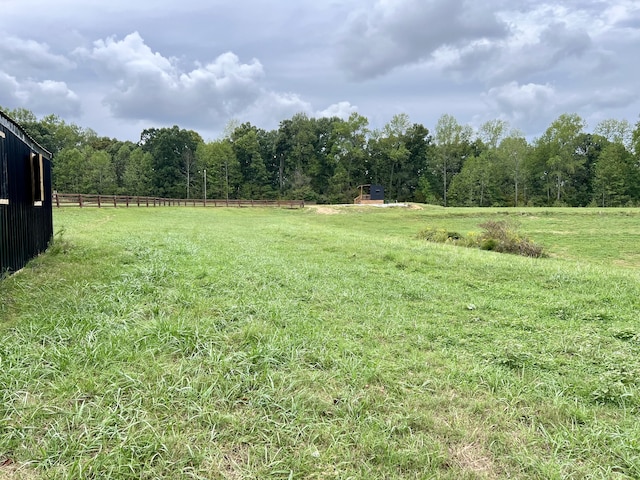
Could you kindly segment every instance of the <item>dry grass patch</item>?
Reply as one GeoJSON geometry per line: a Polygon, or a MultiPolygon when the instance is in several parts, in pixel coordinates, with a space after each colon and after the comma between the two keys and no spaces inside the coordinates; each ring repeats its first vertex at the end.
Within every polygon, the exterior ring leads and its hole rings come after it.
{"type": "Polygon", "coordinates": [[[313,207],[313,208],[316,212],[316,213],[324,215],[334,215],[342,213],[341,211],[336,208],[324,206],[319,206],[317,207],[313,207]]]}
{"type": "Polygon", "coordinates": [[[469,443],[461,443],[455,444],[449,447],[450,462],[451,466],[465,472],[471,473],[482,478],[490,479],[497,478],[494,462],[492,458],[478,442],[471,442],[469,443]]]}

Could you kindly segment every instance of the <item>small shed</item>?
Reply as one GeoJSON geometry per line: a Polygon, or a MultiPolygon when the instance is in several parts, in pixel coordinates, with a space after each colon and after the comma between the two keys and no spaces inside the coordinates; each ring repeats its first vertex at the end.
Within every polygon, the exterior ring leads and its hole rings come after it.
{"type": "Polygon", "coordinates": [[[32,258],[43,252],[49,244],[53,235],[51,169],[51,154],[32,139],[25,130],[0,110],[0,274],[19,270],[32,258]]]}
{"type": "Polygon", "coordinates": [[[358,187],[359,191],[359,196],[354,199],[354,204],[384,204],[384,189],[382,185],[366,184],[368,185],[361,185],[358,187]]]}

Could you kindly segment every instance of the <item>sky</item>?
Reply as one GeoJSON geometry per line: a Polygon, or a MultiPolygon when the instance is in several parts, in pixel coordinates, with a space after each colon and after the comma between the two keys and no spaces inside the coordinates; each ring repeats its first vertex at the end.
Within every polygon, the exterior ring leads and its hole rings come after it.
{"type": "Polygon", "coordinates": [[[347,118],[353,111],[368,118],[372,129],[381,129],[394,115],[403,113],[432,131],[444,113],[476,128],[488,120],[503,119],[532,139],[537,137],[562,113],[576,113],[586,121],[588,131],[607,118],[637,123],[640,111],[640,3],[636,0],[482,0],[153,0],[0,0],[0,107],[29,109],[39,117],[51,114],[107,137],[137,141],[143,129],[177,126],[198,131],[207,142],[221,137],[229,122],[249,122],[266,130],[277,129],[281,121],[301,112],[313,117],[336,116],[347,118]]]}

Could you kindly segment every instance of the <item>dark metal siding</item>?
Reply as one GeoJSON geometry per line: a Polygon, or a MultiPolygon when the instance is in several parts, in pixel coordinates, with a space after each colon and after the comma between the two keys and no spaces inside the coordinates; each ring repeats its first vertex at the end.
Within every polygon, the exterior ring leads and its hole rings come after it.
{"type": "MultiPolygon", "coordinates": [[[[51,155],[30,139],[23,130],[0,111],[0,131],[5,134],[3,139],[0,134],[0,273],[19,270],[32,258],[45,250],[49,244],[53,235],[51,177],[51,155]],[[39,185],[35,188],[38,198],[34,200],[34,175],[32,171],[34,163],[39,167],[39,158],[42,154],[42,193],[39,192],[39,185]],[[36,206],[34,201],[43,198],[41,205],[36,206]],[[32,161],[32,154],[36,154],[36,161],[32,161]]],[[[35,176],[39,184],[38,171],[35,176]]]]}
{"type": "Polygon", "coordinates": [[[370,199],[373,200],[384,200],[384,187],[381,185],[371,185],[370,188],[370,199]]]}

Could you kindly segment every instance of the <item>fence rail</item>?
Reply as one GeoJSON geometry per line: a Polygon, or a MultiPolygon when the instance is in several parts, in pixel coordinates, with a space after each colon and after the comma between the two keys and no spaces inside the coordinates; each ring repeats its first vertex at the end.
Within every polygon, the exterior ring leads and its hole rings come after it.
{"type": "Polygon", "coordinates": [[[304,207],[304,200],[257,200],[235,199],[176,199],[156,197],[130,196],[74,194],[52,193],[52,203],[55,208],[70,207],[160,207],[164,206],[223,207],[275,207],[295,209],[304,207]]]}

